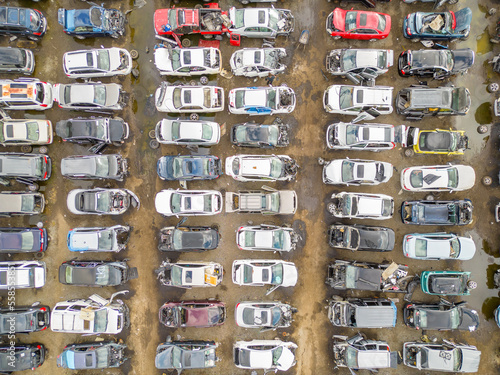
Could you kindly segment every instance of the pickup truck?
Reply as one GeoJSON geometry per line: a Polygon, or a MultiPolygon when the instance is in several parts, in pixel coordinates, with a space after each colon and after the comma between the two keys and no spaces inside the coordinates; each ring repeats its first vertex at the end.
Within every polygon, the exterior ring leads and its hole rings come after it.
{"type": "Polygon", "coordinates": [[[268,187],[262,187],[266,190],[230,192],[227,192],[225,196],[226,202],[226,212],[260,213],[266,215],[288,215],[296,213],[297,203],[297,196],[295,191],[291,190],[283,190],[279,191],[268,187]]]}

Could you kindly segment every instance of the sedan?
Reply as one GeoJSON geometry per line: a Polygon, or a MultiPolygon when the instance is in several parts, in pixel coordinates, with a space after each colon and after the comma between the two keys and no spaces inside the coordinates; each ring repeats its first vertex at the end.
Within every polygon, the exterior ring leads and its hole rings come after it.
{"type": "Polygon", "coordinates": [[[94,287],[113,286],[118,286],[138,277],[137,268],[130,268],[125,261],[73,261],[64,262],[59,268],[59,280],[62,284],[69,285],[94,287]]]}
{"type": "Polygon", "coordinates": [[[128,75],[132,69],[132,59],[130,54],[127,50],[120,48],[105,48],[101,49],[92,49],[67,52],[63,55],[63,68],[66,75],[70,78],[81,78],[108,77],[120,75],[128,75]]]}
{"type": "Polygon", "coordinates": [[[169,48],[164,47],[156,48],[154,54],[154,62],[161,75],[174,76],[195,76],[213,74],[218,74],[221,69],[221,54],[219,49],[210,47],[204,48],[200,47],[188,48],[171,48],[169,45],[169,48]]]}
{"type": "Polygon", "coordinates": [[[208,155],[184,155],[172,156],[162,156],[157,163],[157,173],[160,179],[170,181],[210,180],[218,178],[222,172],[222,167],[220,159],[216,156],[208,155]]]}
{"type": "Polygon", "coordinates": [[[0,229],[0,253],[6,253],[10,254],[15,253],[29,253],[45,251],[47,249],[48,241],[47,229],[42,227],[43,228],[34,227],[30,228],[4,227],[0,229]]]}
{"type": "Polygon", "coordinates": [[[175,227],[165,227],[160,230],[159,237],[159,243],[158,247],[160,251],[203,251],[216,249],[218,246],[220,238],[219,232],[217,228],[202,226],[181,226],[179,225],[175,227]]]}
{"type": "Polygon", "coordinates": [[[68,232],[67,239],[67,246],[70,251],[75,252],[118,252],[126,248],[129,239],[131,227],[119,225],[109,227],[79,228],[72,229],[68,232]]]}
{"type": "Polygon", "coordinates": [[[4,373],[11,373],[12,371],[35,370],[45,362],[46,350],[43,344],[34,343],[30,344],[26,344],[18,343],[18,344],[14,341],[12,345],[8,344],[0,345],[0,370],[4,373]]]}
{"type": "Polygon", "coordinates": [[[166,189],[157,193],[155,199],[155,207],[157,212],[165,216],[196,216],[213,215],[221,213],[223,205],[222,195],[219,191],[211,190],[182,190],[166,189]]]}
{"type": "Polygon", "coordinates": [[[156,124],[155,131],[155,135],[158,142],[163,144],[203,146],[210,146],[218,144],[220,139],[220,126],[217,122],[207,121],[175,120],[163,119],[156,124]]]}
{"type": "Polygon", "coordinates": [[[323,105],[326,112],[338,114],[359,116],[363,112],[371,112],[380,115],[389,114],[393,112],[392,100],[393,92],[393,87],[379,86],[372,87],[345,85],[332,85],[325,90],[323,100],[323,105]]]}
{"type": "Polygon", "coordinates": [[[393,165],[389,163],[368,160],[348,159],[335,159],[324,164],[322,177],[325,184],[344,185],[376,185],[387,182],[392,177],[393,171],[393,165]]]}
{"type": "Polygon", "coordinates": [[[453,155],[464,155],[465,150],[469,148],[469,139],[464,130],[445,130],[439,129],[425,130],[421,130],[418,128],[410,127],[408,133],[407,146],[413,146],[413,152],[420,154],[430,154],[453,155]]]}
{"type": "Polygon", "coordinates": [[[455,304],[442,299],[439,304],[408,303],[404,307],[404,321],[407,326],[412,328],[426,330],[460,330],[473,332],[479,327],[479,317],[477,311],[467,308],[464,301],[455,304]]]}
{"type": "Polygon", "coordinates": [[[177,374],[186,369],[202,369],[213,368],[218,360],[216,353],[217,344],[213,341],[202,341],[198,340],[188,341],[173,341],[169,340],[165,343],[160,344],[157,348],[155,359],[155,365],[157,369],[177,370],[177,374]]]}
{"type": "Polygon", "coordinates": [[[282,371],[287,371],[296,364],[294,353],[298,346],[292,342],[284,342],[280,340],[253,340],[251,341],[238,341],[233,344],[233,359],[236,367],[246,369],[262,369],[273,372],[282,371]]]}
{"type": "Polygon", "coordinates": [[[290,181],[295,179],[298,170],[298,166],[295,160],[286,155],[237,155],[226,158],[225,169],[225,173],[238,181],[246,182],[251,181],[290,181]]]}
{"type": "Polygon", "coordinates": [[[204,287],[217,286],[222,282],[224,270],[221,264],[213,262],[187,262],[179,261],[176,263],[171,263],[167,258],[155,272],[159,280],[162,285],[188,289],[195,287],[204,287]]]}
{"type": "Polygon", "coordinates": [[[122,181],[128,170],[128,164],[127,159],[123,158],[120,154],[109,154],[105,155],[82,155],[66,157],[61,160],[61,174],[65,177],[73,179],[99,179],[97,180],[112,179],[122,181]]]}
{"type": "Polygon", "coordinates": [[[114,83],[107,84],[99,83],[83,83],[79,84],[58,84],[54,85],[54,99],[58,104],[60,108],[78,110],[122,110],[125,105],[125,95],[121,85],[114,83]]]}
{"type": "Polygon", "coordinates": [[[339,8],[335,8],[333,12],[329,14],[326,20],[326,31],[335,39],[343,38],[348,39],[367,40],[374,41],[380,39],[385,39],[389,34],[391,27],[391,17],[387,14],[370,11],[364,11],[346,10],[339,8]]]}
{"type": "Polygon", "coordinates": [[[456,39],[466,40],[469,35],[472,18],[472,13],[471,9],[467,7],[455,12],[451,11],[437,12],[417,12],[408,14],[403,21],[403,36],[414,41],[419,41],[420,39],[442,41],[448,41],[456,39]]]}
{"type": "Polygon", "coordinates": [[[418,233],[406,234],[403,239],[403,253],[406,257],[424,260],[440,260],[445,259],[468,260],[472,259],[476,250],[475,244],[471,237],[461,237],[453,233],[448,233],[442,232],[440,233],[418,233]]]}
{"type": "Polygon", "coordinates": [[[337,150],[362,150],[378,152],[384,150],[392,150],[395,146],[395,126],[387,124],[360,124],[339,122],[329,125],[327,129],[326,136],[327,148],[337,150]]]}
{"type": "Polygon", "coordinates": [[[393,250],[395,242],[395,234],[393,230],[385,227],[381,227],[358,225],[354,225],[334,224],[329,227],[328,234],[328,242],[331,247],[345,249],[353,251],[389,251],[393,250]]]}
{"type": "Polygon", "coordinates": [[[386,73],[393,64],[394,55],[393,50],[375,49],[337,49],[329,51],[326,57],[326,70],[333,75],[340,76],[344,76],[350,74],[364,78],[375,78],[382,74],[386,73]]]}
{"type": "Polygon", "coordinates": [[[268,330],[275,330],[278,328],[286,328],[290,326],[293,320],[291,315],[298,311],[288,304],[277,302],[266,302],[241,302],[236,305],[235,310],[235,319],[237,326],[245,328],[260,328],[261,332],[268,330]]]}
{"type": "Polygon", "coordinates": [[[452,75],[463,74],[473,65],[475,56],[473,51],[469,48],[465,49],[451,50],[446,49],[436,50],[431,49],[413,50],[407,50],[401,53],[398,62],[398,71],[400,76],[405,77],[415,76],[420,77],[427,77],[437,79],[443,79],[452,75]]]}
{"type": "Polygon", "coordinates": [[[176,85],[169,85],[163,81],[155,93],[155,102],[157,110],[161,112],[180,113],[208,113],[219,112],[224,109],[224,88],[213,86],[198,86],[176,85]]]}
{"type": "Polygon", "coordinates": [[[401,174],[401,185],[404,190],[417,192],[424,191],[447,191],[452,192],[470,189],[474,186],[475,180],[475,171],[471,166],[461,165],[442,165],[438,166],[420,166],[405,168],[401,174]]]}
{"type": "Polygon", "coordinates": [[[459,271],[425,271],[421,273],[420,278],[421,288],[424,293],[432,295],[452,296],[463,295],[470,295],[470,291],[477,288],[477,283],[471,279],[471,272],[459,271]]]}
{"type": "Polygon", "coordinates": [[[231,70],[235,76],[256,77],[266,77],[270,75],[276,75],[284,72],[287,66],[281,63],[281,59],[287,56],[285,48],[244,48],[233,53],[230,59],[231,70]]]}
{"type": "Polygon", "coordinates": [[[370,194],[346,192],[342,192],[337,194],[335,192],[331,197],[334,201],[328,205],[328,211],[337,218],[358,219],[365,219],[382,220],[391,218],[394,210],[394,200],[391,196],[380,194],[370,194]]]}
{"type": "Polygon", "coordinates": [[[67,198],[67,206],[69,211],[74,214],[118,215],[127,211],[130,205],[139,208],[140,205],[139,200],[134,193],[127,189],[119,189],[98,188],[94,189],[74,189],[69,192],[67,198]]]}
{"type": "Polygon", "coordinates": [[[229,93],[229,112],[233,114],[262,115],[285,114],[290,113],[294,110],[296,103],[296,95],[292,89],[284,85],[276,87],[252,87],[232,89],[229,93]]]}
{"type": "Polygon", "coordinates": [[[404,224],[425,225],[464,225],[471,224],[473,220],[472,215],[473,207],[472,202],[468,199],[463,200],[445,201],[407,201],[403,202],[401,210],[402,219],[404,224]]]}
{"type": "Polygon", "coordinates": [[[174,302],[176,301],[167,302],[159,309],[159,319],[161,323],[170,328],[201,327],[212,327],[222,325],[226,318],[226,310],[225,303],[213,300],[201,300],[197,301],[186,301],[174,302]]]}
{"type": "Polygon", "coordinates": [[[243,250],[260,251],[272,251],[287,252],[295,250],[299,237],[297,233],[291,228],[283,226],[267,225],[262,224],[257,226],[243,226],[238,229],[236,235],[236,243],[239,249],[243,250]]]}
{"type": "Polygon", "coordinates": [[[113,38],[117,38],[125,33],[125,24],[126,20],[125,16],[120,10],[114,9],[108,9],[97,6],[93,6],[87,9],[75,9],[69,10],[62,8],[58,8],[58,23],[63,26],[63,31],[70,36],[74,36],[79,39],[83,39],[87,37],[98,37],[109,36],[113,38]]]}
{"type": "Polygon", "coordinates": [[[0,145],[5,146],[41,145],[51,144],[53,140],[53,131],[52,124],[49,120],[31,119],[18,119],[4,118],[0,120],[0,145]]]}
{"type": "Polygon", "coordinates": [[[235,145],[245,147],[258,147],[262,148],[275,147],[284,147],[289,145],[289,139],[288,134],[290,126],[282,123],[281,120],[277,121],[275,120],[271,125],[258,124],[251,122],[233,125],[230,135],[231,142],[235,145]]]}
{"type": "Polygon", "coordinates": [[[19,333],[28,333],[42,331],[48,328],[50,321],[50,308],[47,306],[35,305],[37,306],[17,307],[11,306],[0,309],[0,334],[5,335],[19,333]]]}
{"type": "Polygon", "coordinates": [[[56,127],[56,134],[62,138],[63,142],[69,142],[81,144],[93,143],[121,145],[129,136],[129,125],[122,119],[117,117],[111,118],[98,117],[98,118],[90,117],[92,118],[76,118],[57,122],[56,127]]]}
{"type": "Polygon", "coordinates": [[[291,11],[285,9],[265,8],[244,8],[238,9],[234,7],[229,9],[229,16],[231,24],[228,31],[232,34],[252,38],[275,38],[280,35],[287,36],[294,30],[295,21],[291,11]]]}
{"type": "Polygon", "coordinates": [[[126,357],[124,352],[127,346],[125,344],[117,343],[110,341],[103,341],[99,342],[96,342],[73,344],[66,346],[61,354],[57,356],[57,367],[66,368],[72,370],[101,369],[120,367],[128,358],[126,357]]]}
{"type": "Polygon", "coordinates": [[[246,259],[244,260],[234,260],[232,267],[232,279],[234,284],[242,286],[260,286],[269,285],[272,287],[265,293],[268,295],[278,288],[295,286],[298,279],[298,274],[297,269],[294,263],[281,260],[262,260],[246,259]]]}

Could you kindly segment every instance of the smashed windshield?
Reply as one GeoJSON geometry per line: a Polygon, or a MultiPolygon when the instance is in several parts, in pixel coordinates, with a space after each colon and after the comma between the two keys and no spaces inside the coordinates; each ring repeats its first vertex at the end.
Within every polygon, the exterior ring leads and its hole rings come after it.
{"type": "Polygon", "coordinates": [[[353,94],[354,88],[349,86],[342,86],[340,90],[339,99],[339,103],[340,109],[345,109],[349,108],[353,106],[353,94]]]}

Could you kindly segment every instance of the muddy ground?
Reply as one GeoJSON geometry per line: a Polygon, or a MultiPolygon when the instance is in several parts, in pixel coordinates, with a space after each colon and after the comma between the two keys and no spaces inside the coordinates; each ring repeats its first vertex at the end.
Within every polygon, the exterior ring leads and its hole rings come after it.
{"type": "MultiPolygon", "coordinates": [[[[331,358],[332,334],[355,334],[349,329],[334,329],[327,318],[325,301],[334,293],[324,282],[328,263],[336,258],[372,261],[391,260],[407,264],[414,273],[429,269],[459,269],[471,271],[479,286],[466,301],[480,312],[481,325],[475,333],[428,333],[443,338],[451,338],[477,346],[482,352],[480,374],[495,374],[500,372],[500,360],[498,351],[499,331],[493,319],[493,311],[500,302],[498,291],[492,288],[492,273],[500,267],[498,226],[493,217],[493,208],[500,199],[497,176],[499,167],[499,131],[490,109],[495,96],[486,92],[486,84],[500,80],[487,63],[500,48],[490,43],[488,30],[493,30],[497,16],[487,16],[487,10],[498,5],[493,2],[462,1],[452,9],[470,6],[474,13],[473,28],[468,41],[451,44],[452,48],[469,47],[477,52],[475,66],[465,75],[451,80],[454,84],[467,86],[474,97],[469,115],[459,119],[433,118],[417,123],[423,129],[452,127],[466,130],[471,139],[471,149],[462,157],[421,156],[405,157],[401,148],[379,153],[360,152],[350,153],[327,151],[325,141],[325,131],[328,124],[353,118],[327,115],[322,108],[323,90],[332,83],[350,83],[342,78],[324,77],[324,58],[328,49],[349,47],[394,49],[396,58],[403,49],[424,48],[404,39],[401,32],[403,18],[408,12],[433,9],[431,4],[405,5],[398,0],[379,4],[376,9],[392,16],[392,31],[386,40],[374,42],[333,41],[325,32],[325,18],[336,4],[322,0],[280,1],[275,7],[291,8],[296,18],[296,31],[288,38],[278,38],[276,45],[287,49],[287,71],[275,80],[274,85],[286,83],[297,93],[297,105],[293,114],[282,117],[292,128],[291,145],[283,152],[297,159],[301,167],[296,182],[272,183],[272,187],[296,189],[300,206],[293,217],[263,217],[259,215],[222,214],[214,217],[190,218],[187,223],[191,225],[219,225],[223,239],[217,250],[200,254],[171,255],[171,259],[218,261],[227,269],[224,280],[219,287],[184,291],[161,287],[155,278],[154,270],[166,256],[157,250],[157,234],[160,228],[177,223],[178,219],[161,217],[154,210],[154,194],[163,188],[177,188],[179,184],[162,182],[156,175],[156,161],[162,154],[189,154],[186,148],[163,146],[156,150],[150,149],[148,133],[164,115],[155,111],[151,96],[161,80],[152,61],[155,41],[152,21],[154,9],[170,6],[168,1],[148,1],[142,8],[131,11],[126,36],[116,40],[103,38],[80,41],[63,34],[61,26],[57,24],[57,8],[62,7],[86,7],[85,2],[46,1],[35,4],[27,0],[12,4],[38,7],[49,19],[49,29],[42,42],[9,41],[5,36],[0,44],[32,48],[36,56],[35,77],[54,83],[68,83],[61,66],[63,52],[82,48],[118,46],[139,51],[139,59],[133,63],[140,71],[140,77],[110,78],[101,81],[121,83],[130,95],[129,107],[120,114],[131,125],[131,138],[122,148],[108,148],[106,152],[119,152],[129,158],[130,174],[124,182],[76,182],[63,179],[59,172],[60,159],[66,156],[87,153],[87,147],[60,143],[58,138],[48,149],[54,165],[51,179],[41,187],[48,202],[43,216],[0,220],[0,226],[34,225],[41,220],[48,229],[51,241],[44,258],[48,271],[47,285],[38,291],[19,290],[16,302],[21,305],[39,301],[52,307],[59,301],[86,296],[96,292],[108,298],[115,288],[94,289],[64,286],[57,281],[57,269],[62,262],[75,256],[68,251],[65,241],[68,229],[78,226],[106,226],[120,223],[134,226],[128,250],[116,255],[79,255],[79,259],[130,259],[130,265],[138,268],[140,276],[121,289],[131,290],[125,299],[131,310],[131,327],[118,336],[128,344],[131,360],[120,369],[104,371],[111,374],[162,374],[154,366],[155,347],[169,335],[190,339],[212,339],[219,342],[218,355],[222,360],[210,371],[192,371],[193,374],[244,374],[232,364],[232,345],[234,341],[278,337],[298,343],[297,363],[289,374],[331,374],[335,366],[331,358]],[[389,226],[396,231],[396,248],[388,254],[354,253],[328,248],[326,236],[327,226],[335,221],[325,208],[330,195],[343,189],[322,184],[318,158],[332,159],[346,157],[372,159],[392,162],[399,173],[406,166],[443,164],[449,161],[469,164],[475,167],[478,181],[473,189],[464,193],[442,194],[440,198],[471,198],[474,205],[474,224],[460,228],[418,227],[403,226],[399,217],[399,206],[404,199],[424,198],[426,194],[402,193],[397,172],[387,184],[376,187],[346,188],[353,191],[383,193],[394,196],[396,209],[392,220],[362,222],[366,224],[389,226]],[[291,224],[301,232],[304,240],[296,251],[282,257],[297,263],[300,280],[295,288],[279,289],[266,298],[264,288],[240,287],[232,285],[230,271],[233,260],[247,258],[279,258],[279,254],[242,253],[235,245],[235,229],[249,222],[258,223],[291,224]],[[466,262],[428,262],[405,259],[400,246],[404,233],[447,230],[474,237],[478,250],[474,260],[466,262]],[[227,303],[228,320],[221,328],[170,330],[158,324],[158,308],[168,299],[217,298],[227,303]],[[141,208],[117,217],[76,216],[69,213],[65,204],[67,192],[73,188],[114,186],[132,189],[141,199],[141,208]],[[233,320],[234,306],[239,300],[285,300],[300,309],[290,330],[262,333],[237,327],[233,320]],[[302,28],[311,31],[310,43],[304,48],[297,42],[302,28]],[[494,178],[493,186],[485,187],[479,181],[485,174],[494,178]],[[489,124],[489,133],[482,135],[476,133],[477,124],[489,124]]],[[[56,357],[65,345],[76,342],[89,342],[93,337],[54,333],[49,330],[18,338],[24,342],[43,342],[50,352],[44,365],[36,370],[37,374],[72,373],[56,368],[56,357]]],[[[364,331],[369,337],[387,340],[393,350],[401,350],[403,342],[419,339],[422,333],[405,327],[402,322],[402,299],[400,295],[386,294],[400,300],[397,328],[364,331]]],[[[239,149],[229,143],[228,131],[233,124],[250,120],[245,116],[229,115],[227,110],[211,117],[224,126],[221,143],[209,151],[222,158],[239,153],[272,153],[273,151],[239,149]]],[[[260,188],[260,183],[237,183],[225,175],[215,181],[190,183],[189,188],[229,191],[260,188]]],[[[54,124],[59,120],[85,114],[62,110],[56,107],[44,112],[27,112],[26,117],[49,118],[54,124]]],[[[380,85],[395,86],[394,92],[417,81],[399,78],[395,67],[376,81],[380,85]]],[[[228,92],[233,87],[265,85],[265,80],[212,78],[228,92]]],[[[229,70],[229,57],[236,49],[225,38],[221,44],[224,68],[229,70]]],[[[380,118],[380,122],[398,125],[405,122],[401,116],[394,114],[380,118]]],[[[134,8],[133,1],[105,3],[126,11],[134,8]]],[[[401,364],[399,369],[380,373],[416,374],[401,364]]],[[[260,47],[261,41],[244,39],[241,47],[260,47]]],[[[423,301],[438,301],[417,291],[414,298],[423,301]]],[[[221,1],[223,10],[233,5],[240,6],[236,1],[221,1]]],[[[253,120],[271,123],[272,117],[254,117],[253,120]]],[[[15,255],[10,259],[31,259],[30,256],[15,255]]],[[[369,296],[362,293],[348,292],[346,296],[369,296]]],[[[13,110],[12,116],[20,118],[24,113],[13,110]]],[[[25,187],[15,185],[6,189],[19,190],[25,187]]],[[[184,6],[194,6],[194,2],[186,2],[184,6]]]]}

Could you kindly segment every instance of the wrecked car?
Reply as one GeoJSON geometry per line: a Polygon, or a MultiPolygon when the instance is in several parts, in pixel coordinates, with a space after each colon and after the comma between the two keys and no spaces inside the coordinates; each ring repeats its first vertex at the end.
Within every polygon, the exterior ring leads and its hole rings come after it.
{"type": "Polygon", "coordinates": [[[413,151],[418,154],[432,154],[455,155],[464,155],[465,150],[469,148],[469,139],[464,130],[444,130],[440,129],[424,130],[410,126],[408,130],[407,145],[409,147],[413,146],[413,151]]]}
{"type": "Polygon", "coordinates": [[[331,247],[345,249],[353,251],[389,251],[393,250],[395,242],[395,234],[392,229],[384,227],[368,226],[355,224],[355,225],[334,224],[329,227],[328,234],[328,242],[331,247]]]}
{"type": "Polygon", "coordinates": [[[90,82],[88,83],[66,84],[55,84],[53,89],[54,101],[58,103],[59,108],[74,110],[80,110],[93,111],[97,110],[104,111],[116,111],[123,110],[126,105],[126,96],[121,85],[114,83],[105,84],[90,82]]]}
{"type": "Polygon", "coordinates": [[[352,298],[344,299],[338,296],[333,296],[328,305],[328,317],[331,323],[337,327],[362,328],[390,328],[395,327],[397,319],[397,308],[394,302],[388,299],[380,298],[352,298]]]}
{"type": "Polygon", "coordinates": [[[120,48],[103,48],[99,49],[81,50],[66,52],[63,56],[63,69],[66,75],[70,78],[80,78],[107,77],[121,75],[128,75],[132,69],[132,58],[130,54],[127,50],[120,48]]]}
{"type": "Polygon", "coordinates": [[[166,342],[158,345],[155,358],[155,365],[157,369],[176,369],[178,374],[185,369],[200,369],[213,368],[218,360],[216,353],[217,344],[213,341],[206,341],[196,340],[172,341],[169,336],[166,342]]]}
{"type": "Polygon", "coordinates": [[[0,180],[8,182],[11,179],[21,178],[27,182],[34,181],[47,181],[51,176],[52,161],[50,157],[46,155],[27,154],[19,153],[0,153],[0,180]]]}
{"type": "Polygon", "coordinates": [[[443,79],[452,75],[463,74],[473,65],[475,56],[474,52],[470,48],[451,50],[446,49],[436,50],[431,49],[413,50],[407,50],[401,53],[398,60],[398,72],[401,77],[408,77],[412,76],[423,77],[427,77],[437,79],[443,79]]]}
{"type": "Polygon", "coordinates": [[[126,248],[129,239],[131,227],[119,225],[117,225],[110,227],[77,228],[69,230],[67,237],[67,246],[70,251],[75,252],[118,252],[126,248]]]}
{"type": "Polygon", "coordinates": [[[326,162],[323,166],[323,171],[322,175],[323,183],[327,184],[342,185],[356,185],[376,185],[387,182],[392,177],[393,171],[393,165],[389,163],[369,160],[351,159],[348,158],[344,159],[336,159],[326,162]]]}
{"type": "Polygon", "coordinates": [[[98,180],[111,179],[119,181],[123,181],[123,179],[128,172],[128,160],[119,154],[108,154],[104,155],[76,155],[64,158],[61,161],[61,174],[65,177],[73,179],[96,179],[98,180]]]}
{"type": "Polygon", "coordinates": [[[363,334],[359,333],[349,338],[346,336],[333,336],[334,340],[333,348],[334,360],[336,367],[347,367],[353,375],[355,371],[364,369],[372,372],[378,372],[378,369],[389,368],[397,368],[398,360],[398,352],[391,352],[388,343],[384,341],[379,341],[368,339],[363,334]]]}
{"type": "Polygon", "coordinates": [[[173,48],[161,47],[155,49],[154,56],[154,62],[161,75],[174,76],[192,76],[218,74],[221,69],[221,54],[219,49],[209,47],[205,48],[201,47],[185,48],[173,48]]]}
{"type": "Polygon", "coordinates": [[[334,39],[338,39],[342,38],[346,39],[367,40],[373,41],[387,38],[391,28],[391,17],[387,14],[370,11],[346,10],[339,8],[335,8],[333,12],[328,15],[326,21],[326,30],[334,39]]]}
{"type": "Polygon", "coordinates": [[[115,368],[120,367],[128,358],[124,353],[127,346],[121,343],[117,343],[110,341],[103,341],[99,342],[81,343],[67,345],[61,354],[57,356],[57,367],[67,368],[73,370],[115,368]]]}
{"type": "Polygon", "coordinates": [[[226,318],[226,310],[225,303],[214,300],[198,300],[194,301],[170,301],[165,303],[159,310],[159,319],[162,324],[169,328],[188,327],[212,327],[222,325],[226,318]]]}
{"type": "Polygon", "coordinates": [[[326,132],[326,141],[328,149],[341,150],[362,150],[378,152],[384,150],[390,150],[394,148],[396,144],[396,129],[394,125],[386,124],[377,124],[373,123],[367,124],[360,124],[339,122],[329,125],[326,132]]]}
{"type": "Polygon", "coordinates": [[[472,19],[472,13],[471,9],[467,7],[455,12],[451,11],[437,12],[417,12],[408,14],[403,21],[403,33],[404,37],[416,42],[422,40],[448,41],[456,39],[466,40],[470,32],[470,26],[472,19]]]}
{"type": "Polygon", "coordinates": [[[459,271],[423,271],[420,276],[421,288],[424,293],[432,295],[456,296],[457,295],[470,295],[470,290],[477,289],[477,283],[471,279],[471,272],[459,271]]]}
{"type": "Polygon", "coordinates": [[[339,260],[334,260],[336,261],[328,266],[328,274],[326,284],[338,290],[355,289],[382,292],[406,292],[408,285],[414,278],[414,276],[408,276],[408,266],[394,263],[387,263],[381,264],[339,260]]]}
{"type": "Polygon", "coordinates": [[[35,215],[40,214],[43,212],[45,205],[45,199],[43,194],[39,192],[31,193],[33,192],[15,191],[0,191],[0,217],[18,215],[35,215]]]}
{"type": "Polygon", "coordinates": [[[44,145],[51,144],[53,140],[53,129],[51,121],[39,119],[19,119],[5,118],[0,119],[0,146],[44,145]]]}
{"type": "Polygon", "coordinates": [[[139,198],[134,193],[127,189],[118,189],[96,188],[94,189],[74,189],[69,192],[67,198],[67,206],[69,211],[74,214],[119,215],[127,211],[130,206],[137,207],[138,210],[140,206],[139,198]]]}
{"type": "Polygon", "coordinates": [[[244,182],[253,181],[259,181],[263,180],[272,182],[275,181],[291,181],[295,179],[298,171],[298,165],[294,159],[286,155],[238,155],[227,157],[225,163],[225,174],[232,177],[236,180],[244,182]]]}
{"type": "Polygon", "coordinates": [[[222,173],[222,165],[221,161],[217,156],[209,155],[168,155],[160,157],[157,163],[157,173],[160,179],[170,181],[175,180],[180,181],[203,180],[208,180],[217,179],[222,173]]]}
{"type": "Polygon", "coordinates": [[[224,109],[224,89],[220,87],[212,86],[169,85],[168,82],[163,81],[157,89],[155,93],[155,102],[156,108],[159,112],[180,113],[204,113],[219,112],[224,109]]]}
{"type": "Polygon", "coordinates": [[[44,251],[47,249],[49,239],[46,228],[30,227],[0,227],[0,253],[6,254],[21,253],[32,253],[44,251]]]}
{"type": "Polygon", "coordinates": [[[268,125],[251,122],[233,125],[230,134],[230,139],[232,144],[243,147],[258,147],[262,148],[281,147],[285,147],[289,145],[289,134],[290,126],[284,123],[277,117],[272,124],[268,125]]]}
{"type": "Polygon", "coordinates": [[[468,199],[463,200],[445,201],[406,201],[402,203],[401,212],[403,223],[407,224],[422,225],[466,225],[471,224],[473,220],[472,215],[473,207],[472,202],[468,199]]]}
{"type": "Polygon", "coordinates": [[[5,335],[19,333],[23,333],[28,334],[34,332],[44,331],[48,328],[50,321],[50,308],[47,306],[43,306],[35,304],[31,306],[12,306],[0,308],[0,334],[5,335]]]}
{"type": "Polygon", "coordinates": [[[358,85],[361,82],[374,80],[380,75],[386,73],[393,64],[394,55],[393,50],[375,49],[334,49],[327,53],[326,60],[326,70],[333,75],[338,76],[346,76],[358,85]]]}
{"type": "Polygon", "coordinates": [[[296,104],[296,95],[292,89],[284,85],[275,87],[254,87],[238,88],[230,90],[229,95],[229,104],[228,108],[230,113],[235,114],[260,115],[267,115],[291,113],[294,109],[296,104]]]}
{"type": "Polygon", "coordinates": [[[292,342],[284,342],[278,339],[273,340],[264,340],[238,341],[233,344],[233,360],[236,367],[246,369],[264,369],[266,373],[271,371],[276,373],[278,371],[287,371],[296,364],[295,357],[295,351],[298,346],[292,342]]]}
{"type": "Polygon", "coordinates": [[[177,263],[173,263],[168,260],[161,262],[160,268],[156,269],[155,272],[162,285],[189,289],[195,287],[202,287],[217,286],[222,282],[223,276],[223,268],[221,264],[213,262],[188,262],[178,261],[177,263]]]}
{"type": "Polygon", "coordinates": [[[256,77],[266,77],[270,75],[276,75],[284,72],[287,66],[281,63],[281,59],[287,56],[285,48],[244,48],[233,53],[230,59],[231,70],[235,76],[256,77]]]}
{"type": "Polygon", "coordinates": [[[178,217],[179,215],[188,216],[199,216],[220,214],[222,212],[223,200],[221,192],[214,190],[183,190],[165,189],[158,192],[155,197],[155,207],[157,212],[165,216],[174,216],[178,217]]]}
{"type": "Polygon", "coordinates": [[[108,9],[98,6],[93,6],[88,9],[74,9],[70,10],[62,8],[58,8],[58,23],[62,25],[64,33],[79,39],[83,39],[89,37],[104,37],[108,36],[113,38],[117,38],[125,33],[125,27],[126,19],[124,14],[119,9],[108,9]]]}
{"type": "Polygon", "coordinates": [[[292,228],[284,226],[279,226],[263,224],[256,226],[243,226],[238,229],[236,235],[236,243],[239,249],[243,250],[260,251],[272,251],[287,252],[295,250],[298,240],[299,242],[300,237],[292,228]]]}
{"type": "Polygon", "coordinates": [[[233,7],[229,9],[229,15],[231,23],[229,29],[230,35],[237,35],[250,38],[275,38],[279,36],[289,36],[294,30],[295,20],[290,10],[270,8],[247,8],[237,9],[233,7]]]}
{"type": "Polygon", "coordinates": [[[331,196],[332,202],[328,204],[327,209],[332,215],[338,218],[348,218],[383,220],[391,218],[394,211],[394,200],[391,196],[380,194],[371,194],[343,192],[337,194],[335,193],[331,196]]]}
{"type": "Polygon", "coordinates": [[[113,286],[118,286],[124,284],[130,280],[138,278],[138,272],[136,267],[129,267],[126,261],[83,261],[73,260],[64,262],[59,268],[59,282],[66,285],[94,287],[113,286]]]}
{"type": "Polygon", "coordinates": [[[159,237],[159,242],[158,249],[161,251],[203,251],[216,249],[219,243],[220,237],[218,229],[214,227],[200,226],[182,226],[179,224],[174,227],[165,227],[160,230],[159,237]]]}
{"type": "Polygon", "coordinates": [[[260,213],[264,215],[291,215],[295,213],[297,208],[297,193],[293,190],[278,190],[263,186],[263,190],[228,192],[225,193],[226,209],[226,213],[233,212],[260,213]]]}
{"type": "Polygon", "coordinates": [[[92,117],[88,118],[74,118],[57,122],[56,127],[56,134],[61,137],[63,142],[69,142],[81,144],[91,143],[98,144],[111,144],[119,146],[128,138],[130,133],[128,124],[122,119],[118,117],[113,118],[97,117],[92,117]]]}
{"type": "Polygon", "coordinates": [[[363,112],[373,113],[375,116],[393,113],[393,108],[392,103],[393,87],[379,86],[369,87],[346,85],[331,85],[325,90],[323,98],[323,105],[326,112],[339,114],[359,116],[363,112]]]}
{"type": "Polygon", "coordinates": [[[208,121],[177,120],[163,119],[156,124],[155,131],[155,136],[157,141],[162,144],[185,145],[211,146],[219,143],[220,139],[220,127],[218,123],[212,121],[208,121]]]}
{"type": "Polygon", "coordinates": [[[298,311],[298,310],[285,303],[277,302],[258,302],[253,301],[249,302],[240,302],[235,305],[235,319],[237,326],[245,328],[260,328],[261,333],[268,330],[275,330],[279,328],[286,328],[290,326],[293,320],[292,314],[298,311]]]}
{"type": "Polygon", "coordinates": [[[13,371],[34,370],[41,366],[44,362],[47,351],[43,344],[36,343],[29,344],[17,343],[14,341],[12,345],[8,344],[0,345],[0,371],[6,374],[13,371]]]}

